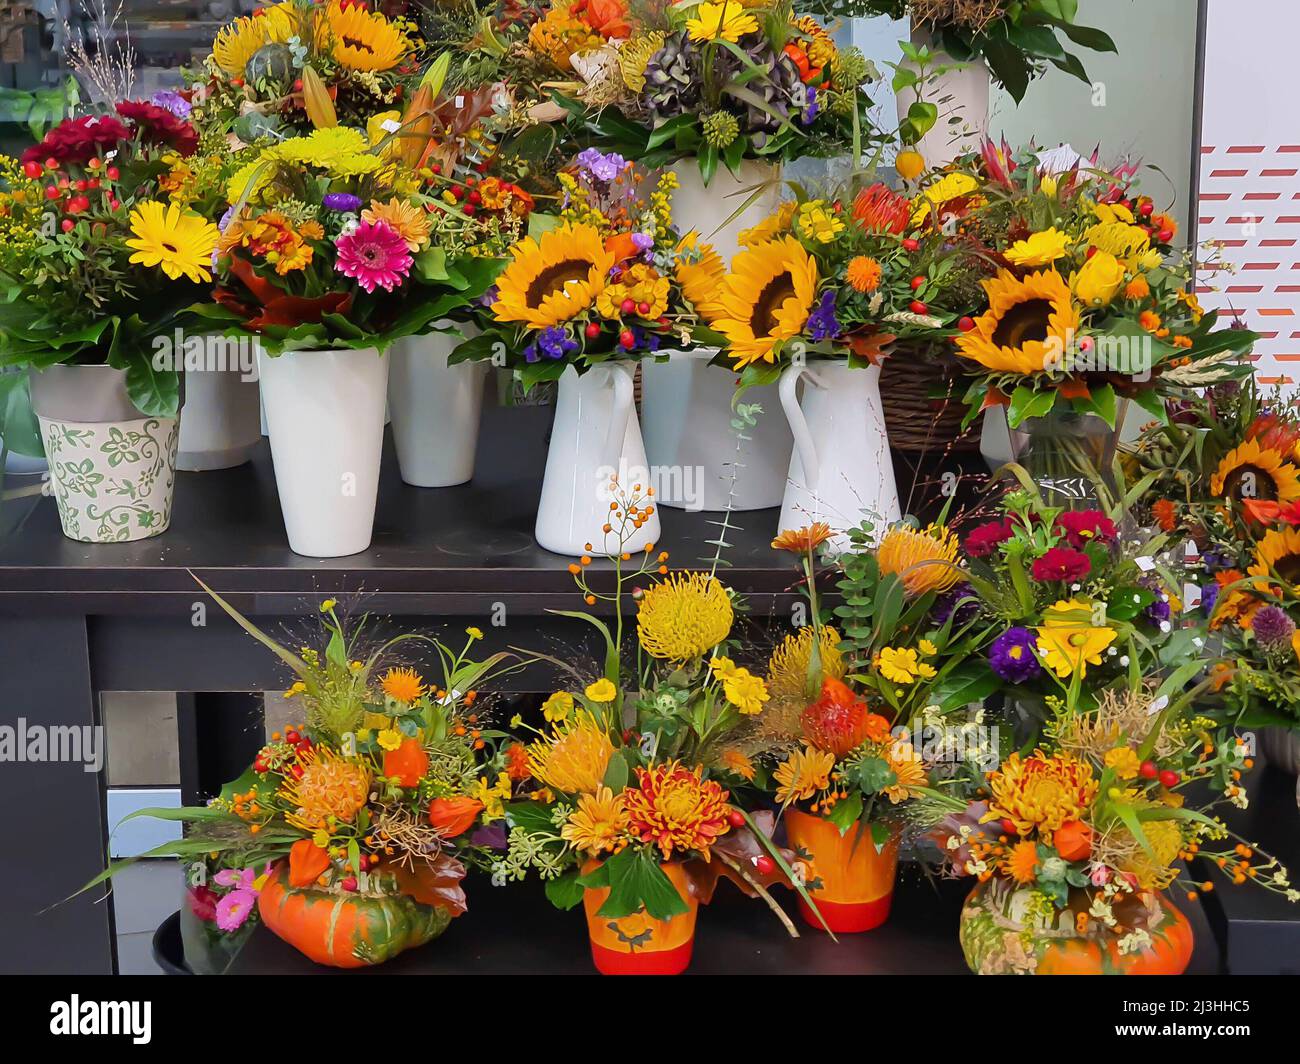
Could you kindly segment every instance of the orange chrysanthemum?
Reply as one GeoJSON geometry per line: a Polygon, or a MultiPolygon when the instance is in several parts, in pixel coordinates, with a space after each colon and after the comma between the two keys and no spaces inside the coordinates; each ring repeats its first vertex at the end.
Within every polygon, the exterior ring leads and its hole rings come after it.
{"type": "Polygon", "coordinates": [[[873,292],[878,288],[882,278],[882,269],[880,263],[870,256],[860,255],[850,260],[846,269],[846,280],[853,289],[861,293],[868,293],[873,292]]]}
{"type": "Polygon", "coordinates": [[[789,551],[793,553],[807,553],[831,538],[833,534],[828,524],[824,522],[816,522],[812,525],[796,530],[784,530],[770,543],[773,549],[789,551]]]}
{"type": "Polygon", "coordinates": [[[385,694],[397,701],[408,704],[413,703],[424,695],[426,688],[418,674],[411,668],[395,668],[391,668],[381,681],[381,687],[385,694]]]}
{"type": "Polygon", "coordinates": [[[1158,499],[1152,506],[1152,514],[1160,528],[1164,531],[1169,532],[1175,528],[1177,521],[1176,507],[1172,500],[1166,499],[1158,499]]]}
{"type": "Polygon", "coordinates": [[[1084,815],[1095,797],[1099,786],[1089,763],[1063,753],[1049,756],[1039,751],[1024,759],[1015,751],[989,779],[991,795],[986,821],[1001,818],[1010,820],[1017,834],[1028,838],[1035,830],[1047,836],[1068,821],[1085,819],[1084,815]]]}
{"type": "Polygon", "coordinates": [[[699,769],[688,769],[676,760],[647,769],[637,768],[637,785],[623,792],[629,832],[642,843],[650,843],[658,848],[664,860],[670,860],[675,852],[682,854],[695,850],[707,861],[714,841],[729,830],[729,793],[715,782],[703,780],[699,769]]]}

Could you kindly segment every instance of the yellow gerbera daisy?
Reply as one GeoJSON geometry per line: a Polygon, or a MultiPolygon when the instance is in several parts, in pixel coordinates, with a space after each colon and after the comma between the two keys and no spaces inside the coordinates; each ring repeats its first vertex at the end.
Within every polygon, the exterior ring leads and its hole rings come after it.
{"type": "Polygon", "coordinates": [[[411,202],[394,197],[386,204],[375,200],[363,211],[361,216],[364,221],[372,223],[385,222],[407,242],[408,248],[413,253],[418,251],[429,241],[430,225],[427,214],[411,202]]]}
{"type": "Polygon", "coordinates": [[[1070,238],[1064,233],[1053,227],[1046,230],[1034,233],[1026,239],[1014,242],[1004,253],[1004,257],[1017,266],[1028,267],[1046,266],[1064,256],[1070,238]]]}
{"type": "Polygon", "coordinates": [[[901,525],[890,529],[883,538],[878,549],[878,564],[881,575],[898,574],[908,595],[917,595],[932,591],[939,592],[949,589],[958,581],[961,575],[956,563],[960,543],[952,531],[934,524],[923,530],[901,525]]]}
{"type": "Polygon", "coordinates": [[[725,262],[712,246],[701,241],[697,232],[693,230],[680,239],[677,250],[677,258],[674,277],[687,301],[707,320],[711,320],[716,310],[716,298],[727,272],[725,262]]]}
{"type": "Polygon", "coordinates": [[[809,624],[784,639],[773,651],[768,665],[769,687],[780,698],[802,699],[815,635],[820,630],[819,655],[823,677],[842,680],[846,672],[846,665],[839,647],[840,637],[835,628],[828,626],[819,627],[809,624]]]}
{"type": "Polygon", "coordinates": [[[640,644],[651,656],[661,660],[684,662],[702,655],[723,641],[730,632],[734,617],[733,606],[725,587],[715,577],[699,572],[673,574],[644,592],[638,604],[637,625],[640,644]]]}
{"type": "Polygon", "coordinates": [[[746,34],[756,32],[758,28],[757,20],[736,0],[723,0],[722,3],[703,3],[697,8],[695,16],[686,21],[685,26],[692,40],[700,42],[723,40],[734,43],[746,34]]]}
{"type": "Polygon", "coordinates": [[[384,16],[370,11],[355,3],[346,7],[335,0],[329,6],[326,17],[333,43],[333,57],[343,66],[356,71],[378,72],[391,69],[399,64],[410,48],[410,42],[406,35],[384,16]]]}
{"type": "Polygon", "coordinates": [[[130,219],[133,239],[128,239],[125,244],[136,251],[128,261],[150,267],[160,267],[169,279],[176,280],[183,276],[195,283],[209,282],[212,253],[221,237],[217,226],[191,211],[182,209],[175,204],[146,201],[133,209],[130,219]]]}
{"type": "Polygon", "coordinates": [[[225,73],[232,76],[243,76],[249,59],[265,45],[275,43],[283,44],[294,34],[297,23],[292,2],[285,2],[261,9],[254,15],[238,18],[218,32],[212,45],[212,55],[218,67],[225,73]]]}
{"type": "Polygon", "coordinates": [[[1211,494],[1216,497],[1227,496],[1235,500],[1254,499],[1284,503],[1300,498],[1300,471],[1275,449],[1261,447],[1258,439],[1248,439],[1224,456],[1211,478],[1211,494]]]}
{"type": "Polygon", "coordinates": [[[795,800],[807,800],[830,785],[830,775],[836,759],[833,753],[808,746],[791,754],[774,770],[774,779],[778,785],[775,794],[777,801],[784,806],[795,800]]]}
{"type": "Polygon", "coordinates": [[[1247,569],[1248,575],[1265,578],[1277,577],[1293,587],[1300,581],[1300,529],[1287,528],[1268,531],[1256,547],[1253,564],[1247,569]]]}
{"type": "Polygon", "coordinates": [[[511,248],[512,260],[498,277],[498,298],[491,308],[498,321],[521,322],[534,329],[543,329],[566,322],[589,308],[606,284],[609,271],[615,260],[613,252],[607,251],[597,229],[589,224],[565,225],[544,233],[539,241],[528,236],[511,248]]]}
{"type": "Polygon", "coordinates": [[[1063,679],[1077,672],[1081,678],[1085,676],[1088,664],[1096,666],[1102,664],[1102,654],[1117,637],[1113,628],[1092,625],[1094,606],[1089,600],[1073,599],[1060,601],[1044,610],[1043,626],[1037,628],[1038,646],[1044,657],[1044,663],[1063,679]]]}
{"type": "Polygon", "coordinates": [[[757,361],[774,362],[777,345],[799,335],[815,305],[818,281],[817,262],[792,235],[740,252],[733,261],[731,271],[724,280],[713,326],[729,340],[729,354],[738,369],[757,361]]]}
{"type": "Polygon", "coordinates": [[[1020,280],[1005,270],[995,278],[983,282],[990,308],[975,320],[974,327],[957,338],[958,353],[994,372],[1026,374],[1037,373],[1053,366],[1063,355],[1071,335],[1078,327],[1079,315],[1065,280],[1054,271],[1035,272],[1020,280]]]}
{"type": "Polygon", "coordinates": [[[628,843],[627,829],[628,819],[621,794],[616,796],[609,788],[601,786],[593,793],[580,795],[576,810],[569,815],[561,830],[561,837],[580,851],[591,856],[620,852],[628,843]]]}

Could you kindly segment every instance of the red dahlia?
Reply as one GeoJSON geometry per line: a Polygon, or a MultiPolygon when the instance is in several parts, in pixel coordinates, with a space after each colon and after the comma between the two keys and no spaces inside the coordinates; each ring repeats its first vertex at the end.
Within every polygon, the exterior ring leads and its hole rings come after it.
{"type": "Polygon", "coordinates": [[[85,116],[66,120],[49,131],[41,142],[26,150],[20,158],[23,163],[34,161],[40,163],[52,158],[61,165],[70,163],[83,164],[131,137],[131,130],[115,118],[108,116],[85,116]]]}
{"type": "Polygon", "coordinates": [[[144,101],[125,101],[117,105],[117,114],[134,123],[137,135],[142,142],[164,145],[173,149],[183,156],[192,155],[197,150],[199,139],[197,131],[190,123],[165,109],[144,101]]]}

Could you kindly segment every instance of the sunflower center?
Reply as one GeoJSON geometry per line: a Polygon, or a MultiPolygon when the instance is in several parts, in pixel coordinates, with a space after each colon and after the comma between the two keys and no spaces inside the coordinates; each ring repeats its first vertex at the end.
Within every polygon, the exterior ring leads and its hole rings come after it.
{"type": "Polygon", "coordinates": [[[1053,306],[1050,300],[1040,298],[1027,300],[1012,307],[1003,315],[992,335],[992,342],[999,347],[1016,349],[1031,341],[1043,341],[1048,337],[1049,321],[1053,306]]]}
{"type": "Polygon", "coordinates": [[[794,281],[789,271],[784,271],[767,283],[758,296],[750,320],[751,330],[756,337],[770,335],[776,323],[775,313],[786,300],[795,294],[794,281]]]}
{"type": "Polygon", "coordinates": [[[1239,467],[1224,479],[1224,494],[1232,498],[1239,500],[1245,497],[1267,501],[1276,501],[1278,497],[1277,485],[1271,473],[1254,465],[1247,464],[1239,467]],[[1243,493],[1243,488],[1248,485],[1250,489],[1248,493],[1243,493]]]}
{"type": "Polygon", "coordinates": [[[581,259],[570,259],[558,262],[541,271],[529,286],[525,296],[527,306],[534,309],[540,306],[546,297],[561,292],[568,284],[587,280],[592,263],[581,259]]]}
{"type": "Polygon", "coordinates": [[[1300,554],[1291,553],[1278,558],[1273,564],[1273,569],[1281,579],[1292,585],[1300,582],[1300,554]]]}
{"type": "Polygon", "coordinates": [[[344,35],[341,39],[344,46],[352,48],[372,54],[375,54],[375,50],[370,44],[365,41],[344,35]]]}

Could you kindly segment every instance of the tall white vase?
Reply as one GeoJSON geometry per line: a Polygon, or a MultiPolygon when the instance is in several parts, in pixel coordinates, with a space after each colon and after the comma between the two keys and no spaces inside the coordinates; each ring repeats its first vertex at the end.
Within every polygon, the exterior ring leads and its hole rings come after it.
{"type": "Polygon", "coordinates": [[[777,532],[824,521],[840,532],[831,542],[832,550],[843,550],[849,539],[841,532],[869,518],[878,530],[902,517],[879,389],[880,367],[852,368],[835,361],[786,368],[779,383],[781,402],[792,429],[795,445],[777,532]],[[805,383],[801,400],[797,394],[797,386],[801,376],[805,383]]]}
{"type": "Polygon", "coordinates": [[[740,401],[763,408],[754,427],[743,432],[749,439],[741,441],[732,426],[736,376],[728,369],[707,364],[715,349],[672,352],[668,363],[646,359],[642,364],[642,403],[644,443],[661,504],[690,510],[754,510],[780,505],[793,443],[788,424],[781,412],[775,385],[748,388],[740,401]]]}
{"type": "Polygon", "coordinates": [[[466,362],[449,366],[447,357],[462,340],[455,332],[436,332],[399,340],[391,348],[388,393],[393,435],[402,481],[418,487],[443,487],[467,483],[473,476],[487,362],[466,362]]]}
{"type": "Polygon", "coordinates": [[[250,460],[262,437],[258,383],[254,376],[246,380],[237,364],[223,369],[185,369],[185,410],[181,420],[177,469],[185,471],[205,471],[236,467],[250,460]]]}
{"type": "MultiPolygon", "coordinates": [[[[612,475],[617,474],[621,487],[649,486],[649,469],[633,400],[634,362],[605,362],[580,375],[570,366],[560,378],[555,413],[535,530],[536,540],[545,549],[563,555],[578,556],[589,553],[588,544],[598,554],[618,548],[614,534],[606,535],[602,527],[611,520],[610,504],[618,499],[608,486],[612,475]]],[[[657,505],[653,514],[621,545],[624,551],[637,551],[661,538],[657,505]]]]}
{"type": "Polygon", "coordinates": [[[388,361],[373,348],[287,352],[274,358],[259,352],[261,386],[278,490],[290,548],[297,554],[319,558],[348,556],[368,549],[372,537],[383,440],[388,361]]]}
{"type": "MultiPolygon", "coordinates": [[[[935,124],[916,146],[930,167],[939,167],[977,148],[988,129],[989,121],[991,80],[988,68],[982,61],[957,64],[944,52],[935,50],[930,33],[924,28],[913,26],[912,43],[930,47],[935,57],[933,65],[950,65],[954,68],[928,81],[923,90],[925,101],[937,105],[940,114],[935,124]]],[[[915,97],[911,89],[905,89],[897,98],[898,119],[902,121],[915,97]]]]}

